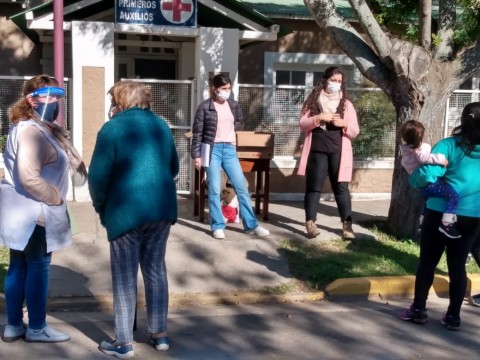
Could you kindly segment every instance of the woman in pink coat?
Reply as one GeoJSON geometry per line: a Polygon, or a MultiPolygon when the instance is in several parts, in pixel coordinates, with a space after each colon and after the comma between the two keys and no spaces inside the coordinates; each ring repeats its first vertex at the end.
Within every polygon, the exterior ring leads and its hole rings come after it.
{"type": "Polygon", "coordinates": [[[328,174],[337,205],[343,228],[342,236],[346,240],[355,240],[355,235],[352,229],[351,198],[348,186],[352,178],[353,162],[352,140],[359,134],[359,129],[356,112],[352,104],[346,97],[345,75],[338,67],[328,67],[321,80],[309,94],[301,110],[300,128],[306,134],[298,171],[298,175],[306,175],[306,188],[304,202],[307,236],[312,239],[320,234],[315,223],[321,194],[325,179],[328,174]]]}

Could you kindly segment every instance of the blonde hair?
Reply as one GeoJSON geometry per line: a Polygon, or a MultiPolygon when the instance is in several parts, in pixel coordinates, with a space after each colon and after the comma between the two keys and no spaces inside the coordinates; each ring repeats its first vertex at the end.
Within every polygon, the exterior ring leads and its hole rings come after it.
{"type": "Polygon", "coordinates": [[[37,89],[42,88],[48,86],[60,86],[57,80],[49,75],[45,74],[41,74],[33,77],[26,82],[23,87],[22,92],[22,96],[12,107],[10,115],[10,119],[14,124],[18,124],[19,121],[23,121],[31,119],[33,116],[33,109],[31,105],[27,100],[27,96],[37,89]]]}
{"type": "Polygon", "coordinates": [[[109,90],[107,93],[111,95],[112,99],[112,104],[118,106],[122,109],[128,109],[136,106],[143,109],[150,109],[151,95],[150,89],[141,83],[129,80],[124,80],[115,83],[109,90]]]}

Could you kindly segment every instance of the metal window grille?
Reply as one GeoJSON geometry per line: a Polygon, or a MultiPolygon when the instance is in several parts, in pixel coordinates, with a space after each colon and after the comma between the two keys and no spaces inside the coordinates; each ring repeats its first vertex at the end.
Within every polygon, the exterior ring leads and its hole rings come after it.
{"type": "Polygon", "coordinates": [[[474,102],[478,102],[480,97],[480,90],[456,90],[450,97],[447,101],[447,108],[445,122],[446,126],[445,127],[444,138],[450,135],[455,127],[460,125],[460,120],[462,111],[465,106],[469,103],[474,102]]]}
{"type": "MultiPolygon", "coordinates": [[[[275,157],[289,157],[298,156],[303,137],[298,125],[300,111],[306,97],[311,89],[300,86],[270,86],[241,84],[239,88],[239,102],[246,117],[245,130],[264,131],[271,131],[275,133],[275,157]]],[[[177,189],[179,193],[189,193],[193,187],[191,170],[190,141],[184,134],[191,129],[194,113],[194,81],[187,81],[134,79],[150,87],[152,94],[152,110],[169,124],[172,131],[180,162],[180,170],[177,180],[177,189]]],[[[380,89],[372,89],[353,88],[347,90],[357,112],[361,130],[359,137],[353,142],[355,159],[376,159],[394,156],[395,140],[395,112],[390,102],[380,89]]],[[[3,140],[7,136],[10,125],[9,114],[11,106],[20,98],[23,85],[30,77],[0,76],[0,144],[3,150],[3,140]]],[[[480,99],[480,91],[456,90],[448,100],[444,129],[444,135],[449,136],[454,127],[458,125],[463,107],[469,103],[480,99]]],[[[67,78],[64,83],[66,93],[63,111],[66,127],[71,130],[71,97],[70,82],[67,78]]]]}
{"type": "MultiPolygon", "coordinates": [[[[270,130],[275,134],[275,157],[286,157],[299,156],[300,147],[303,142],[303,135],[299,127],[299,119],[302,106],[311,89],[304,86],[296,86],[280,85],[274,86],[252,85],[239,85],[239,102],[246,116],[245,130],[256,131],[270,130]]],[[[380,89],[365,89],[355,88],[349,90],[349,97],[355,105],[361,129],[365,129],[353,143],[354,149],[354,154],[357,159],[393,157],[395,147],[395,110],[386,96],[380,89]]]]}
{"type": "Polygon", "coordinates": [[[191,175],[192,170],[190,155],[190,139],[184,135],[191,129],[191,124],[193,116],[193,81],[165,80],[157,80],[131,79],[141,83],[150,88],[152,97],[151,104],[151,108],[153,112],[165,120],[171,128],[180,162],[180,169],[176,179],[177,185],[177,191],[180,193],[189,193],[194,184],[190,184],[193,177],[191,175]]]}

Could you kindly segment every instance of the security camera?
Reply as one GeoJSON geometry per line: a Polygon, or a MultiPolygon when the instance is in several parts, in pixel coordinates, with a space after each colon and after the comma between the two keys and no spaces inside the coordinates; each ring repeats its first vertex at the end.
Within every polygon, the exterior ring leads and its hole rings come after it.
{"type": "Polygon", "coordinates": [[[278,33],[280,30],[280,25],[276,24],[274,24],[270,26],[270,28],[271,32],[276,33],[278,33]]]}

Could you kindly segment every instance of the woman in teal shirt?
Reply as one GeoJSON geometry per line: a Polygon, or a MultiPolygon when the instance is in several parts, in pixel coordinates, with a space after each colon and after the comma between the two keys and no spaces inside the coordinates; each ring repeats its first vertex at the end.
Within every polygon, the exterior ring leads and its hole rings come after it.
{"type": "Polygon", "coordinates": [[[457,214],[458,227],[462,237],[458,239],[448,238],[438,230],[445,207],[445,200],[437,197],[430,198],[427,203],[427,210],[422,226],[419,263],[416,274],[414,300],[410,308],[402,312],[399,317],[403,320],[423,324],[428,321],[426,306],[429,290],[433,283],[436,268],[444,251],[446,251],[449,277],[449,307],[440,322],[450,330],[459,330],[461,321],[460,311],[466,291],[467,281],[465,266],[465,261],[474,241],[480,234],[480,165],[480,102],[474,102],[465,106],[461,119],[461,125],[453,129],[453,136],[442,140],[432,149],[432,153],[440,153],[445,155],[448,160],[448,167],[425,165],[415,173],[415,178],[410,180],[421,186],[425,186],[441,177],[457,191],[459,195],[457,214]]]}

